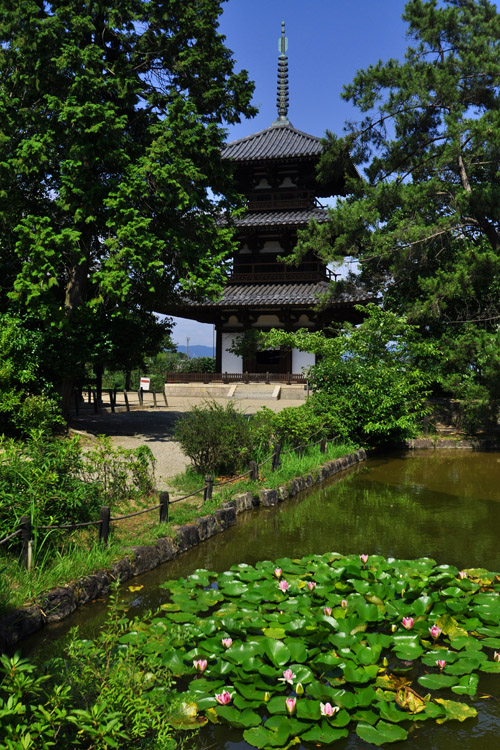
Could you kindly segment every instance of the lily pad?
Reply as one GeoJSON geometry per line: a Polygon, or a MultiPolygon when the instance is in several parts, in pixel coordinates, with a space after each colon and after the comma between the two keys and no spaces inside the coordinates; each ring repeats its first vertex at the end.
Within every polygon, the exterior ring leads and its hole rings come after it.
{"type": "Polygon", "coordinates": [[[363,722],[359,722],[356,728],[356,732],[360,738],[368,742],[379,746],[385,743],[397,742],[406,739],[408,732],[398,725],[388,723],[381,720],[374,726],[363,722]]]}

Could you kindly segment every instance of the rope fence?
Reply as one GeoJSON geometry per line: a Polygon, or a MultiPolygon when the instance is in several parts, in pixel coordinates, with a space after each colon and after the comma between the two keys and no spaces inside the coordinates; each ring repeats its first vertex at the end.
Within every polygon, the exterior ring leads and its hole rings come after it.
{"type": "MultiPolygon", "coordinates": [[[[25,515],[19,519],[19,528],[7,536],[0,540],[0,546],[19,536],[21,537],[21,561],[25,562],[30,571],[32,564],[34,537],[38,531],[71,530],[84,527],[95,526],[99,527],[99,541],[106,545],[109,538],[111,524],[159,510],[159,523],[169,523],[169,506],[203,493],[203,502],[211,501],[214,487],[221,487],[248,477],[253,481],[259,481],[259,470],[270,462],[272,473],[281,467],[281,456],[299,452],[301,457],[305,449],[320,445],[321,453],[326,453],[328,444],[324,437],[318,441],[295,447],[283,453],[279,443],[274,444],[272,454],[261,462],[251,461],[249,470],[235,477],[216,483],[212,475],[206,475],[204,486],[174,500],[170,500],[169,492],[163,491],[159,493],[159,503],[151,507],[143,509],[124,515],[112,517],[110,506],[101,506],[99,520],[68,524],[52,525],[43,525],[33,528],[31,518],[25,515]]],[[[331,442],[337,441],[336,436],[331,442]]]]}

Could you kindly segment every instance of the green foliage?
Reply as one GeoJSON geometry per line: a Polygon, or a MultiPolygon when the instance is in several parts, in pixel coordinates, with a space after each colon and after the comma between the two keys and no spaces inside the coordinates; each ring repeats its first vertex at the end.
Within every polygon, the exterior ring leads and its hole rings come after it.
{"type": "Polygon", "coordinates": [[[271,423],[274,439],[285,447],[293,447],[316,442],[332,433],[327,419],[319,411],[313,410],[308,402],[295,407],[287,407],[273,415],[271,423]]]}
{"type": "Polygon", "coordinates": [[[155,490],[154,470],[155,460],[148,446],[131,449],[113,448],[109,437],[99,437],[92,448],[83,452],[78,437],[49,439],[43,431],[33,431],[26,443],[18,443],[11,439],[0,438],[0,538],[14,531],[21,516],[29,516],[35,529],[35,559],[49,545],[52,549],[60,540],[60,533],[36,531],[36,526],[78,523],[98,519],[100,505],[107,504],[117,507],[125,500],[149,496],[155,490]]]}
{"type": "Polygon", "coordinates": [[[314,249],[326,261],[338,260],[347,255],[361,259],[357,275],[350,280],[363,293],[382,295],[384,307],[419,325],[423,333],[442,348],[442,355],[433,370],[437,387],[459,398],[463,379],[481,387],[489,400],[498,399],[498,322],[500,315],[500,133],[499,121],[500,65],[497,49],[500,42],[500,15],[496,4],[487,0],[408,0],[404,12],[410,43],[403,60],[379,61],[358,72],[342,96],[360,109],[361,119],[346,126],[346,136],[338,139],[328,133],[319,177],[325,178],[336,168],[340,154],[350,152],[357,163],[366,165],[364,179],[350,180],[350,194],[331,210],[328,224],[307,229],[299,244],[298,254],[314,249]]]}
{"type": "Polygon", "coordinates": [[[220,291],[225,275],[224,261],[233,250],[233,229],[220,227],[219,215],[242,204],[220,155],[226,134],[224,125],[256,113],[250,102],[253,89],[245,71],[235,73],[233,59],[218,29],[222,0],[163,3],[159,1],[113,0],[84,7],[76,1],[34,3],[25,0],[0,9],[0,256],[5,272],[0,308],[5,309],[13,299],[20,309],[29,310],[54,337],[53,377],[63,376],[66,403],[72,379],[82,374],[85,362],[92,361],[115,367],[119,359],[129,368],[145,353],[140,334],[157,341],[160,328],[150,311],[166,309],[183,291],[210,296],[220,291]]]}
{"type": "Polygon", "coordinates": [[[248,418],[236,410],[232,401],[225,406],[209,400],[204,406],[194,408],[178,420],[175,427],[175,437],[180,443],[182,450],[191,460],[194,467],[203,473],[218,474],[233,474],[246,465],[251,456],[252,446],[251,433],[248,418]]]}
{"type": "Polygon", "coordinates": [[[421,340],[415,327],[407,324],[405,320],[372,304],[360,309],[367,315],[359,327],[347,326],[335,337],[327,338],[320,333],[299,332],[295,335],[273,330],[267,339],[275,345],[288,345],[320,355],[318,363],[310,369],[308,377],[314,392],[304,409],[305,413],[312,411],[319,425],[323,424],[329,433],[363,444],[375,444],[392,443],[415,435],[426,411],[425,402],[430,378],[418,362],[432,358],[433,348],[421,340]]]}
{"type": "Polygon", "coordinates": [[[187,372],[204,372],[211,373],[215,372],[215,359],[212,357],[203,356],[189,359],[184,359],[179,361],[177,369],[178,371],[187,372]]]}
{"type": "Polygon", "coordinates": [[[44,338],[41,333],[30,329],[26,322],[17,317],[5,314],[0,316],[0,434],[25,435],[32,429],[41,428],[49,433],[62,425],[58,410],[58,401],[50,386],[45,379],[42,364],[44,357],[44,338]]]}
{"type": "Polygon", "coordinates": [[[71,641],[65,658],[56,658],[46,664],[42,676],[39,669],[17,654],[13,657],[0,656],[0,729],[5,750],[45,750],[53,747],[57,748],[78,747],[86,750],[128,747],[133,743],[136,747],[157,750],[174,750],[178,745],[174,738],[169,721],[170,717],[177,710],[177,701],[171,691],[171,681],[169,669],[137,650],[120,647],[120,642],[124,629],[114,602],[102,636],[94,642],[78,639],[75,633],[71,641]]]}

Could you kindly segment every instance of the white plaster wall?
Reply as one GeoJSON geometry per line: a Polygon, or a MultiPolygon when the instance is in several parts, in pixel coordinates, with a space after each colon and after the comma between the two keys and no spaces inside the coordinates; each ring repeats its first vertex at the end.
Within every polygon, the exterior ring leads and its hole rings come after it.
{"type": "Polygon", "coordinates": [[[293,348],[292,353],[292,374],[301,374],[304,368],[308,369],[310,367],[315,364],[315,355],[311,353],[307,352],[303,352],[293,348]]]}
{"type": "Polygon", "coordinates": [[[234,339],[239,335],[231,333],[222,332],[221,341],[222,347],[221,370],[223,374],[224,372],[231,373],[243,373],[243,362],[242,357],[227,351],[227,347],[231,346],[234,339]]]}

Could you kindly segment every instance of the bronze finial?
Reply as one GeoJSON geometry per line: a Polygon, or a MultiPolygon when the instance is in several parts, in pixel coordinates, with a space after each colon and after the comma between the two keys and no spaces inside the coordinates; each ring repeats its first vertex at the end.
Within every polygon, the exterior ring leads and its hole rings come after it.
{"type": "Polygon", "coordinates": [[[278,60],[278,75],[277,100],[278,118],[272,125],[290,124],[287,116],[289,100],[288,93],[288,60],[286,53],[288,46],[288,40],[285,34],[285,22],[282,20],[281,29],[281,36],[278,42],[278,50],[280,53],[278,60]]]}

